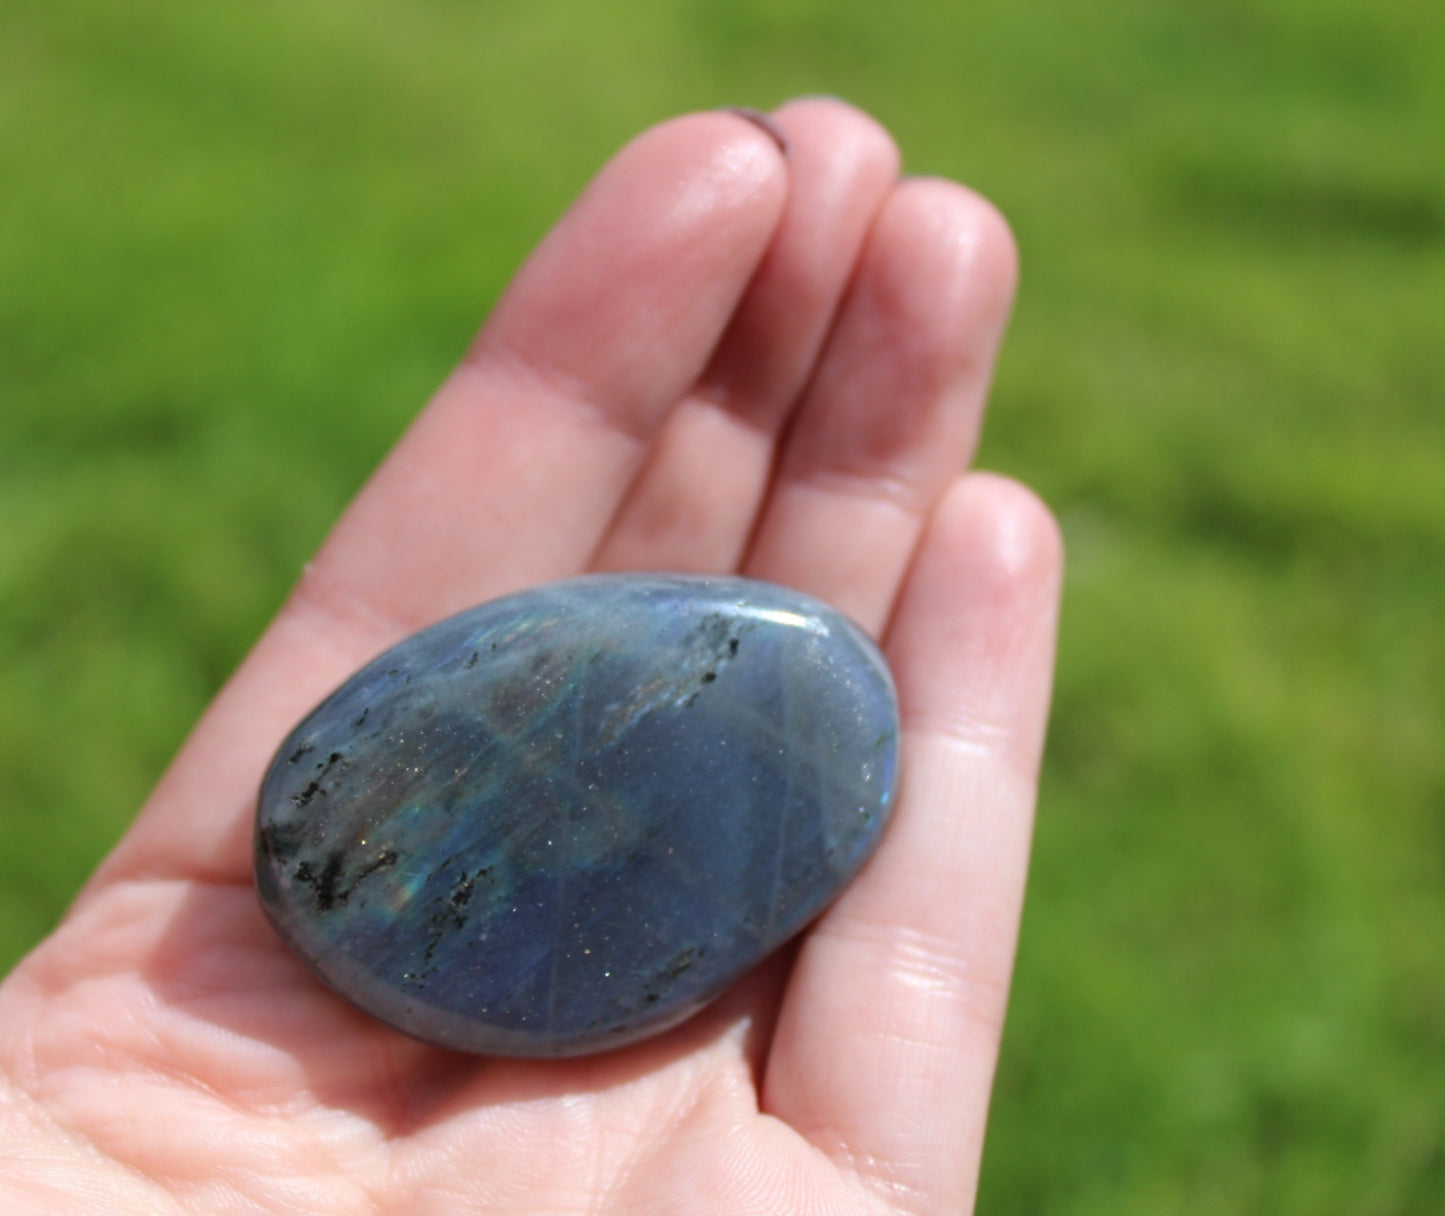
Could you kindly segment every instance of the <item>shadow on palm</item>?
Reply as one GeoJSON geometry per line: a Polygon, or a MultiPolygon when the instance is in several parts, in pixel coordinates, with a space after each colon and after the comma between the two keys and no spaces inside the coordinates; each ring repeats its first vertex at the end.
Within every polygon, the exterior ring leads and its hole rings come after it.
{"type": "Polygon", "coordinates": [[[141,967],[140,976],[171,1022],[188,1034],[233,1043],[280,1074],[293,1073],[316,1106],[347,1113],[370,1122],[388,1139],[420,1133],[460,1110],[583,1096],[603,1102],[646,1081],[666,1085],[694,1075],[697,1064],[725,1064],[732,1077],[759,1071],[792,951],[787,946],[691,1019],[650,1040],[593,1056],[551,1060],[525,1060],[469,1055],[423,1044],[381,1024],[327,989],[276,937],[249,885],[195,884],[180,900],[141,967]]]}

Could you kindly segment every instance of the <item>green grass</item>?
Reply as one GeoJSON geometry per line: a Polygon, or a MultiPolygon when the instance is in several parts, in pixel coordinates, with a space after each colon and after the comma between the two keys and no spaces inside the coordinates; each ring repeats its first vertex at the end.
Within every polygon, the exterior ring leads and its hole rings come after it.
{"type": "Polygon", "coordinates": [[[340,507],[446,369],[518,261],[607,153],[643,125],[682,109],[824,91],[848,95],[890,123],[912,170],[961,177],[993,196],[1013,218],[1024,251],[1025,281],[983,458],[1038,485],[1063,517],[1071,561],[1057,699],[1029,908],[980,1210],[1056,1216],[1433,1215],[1445,1190],[1445,157],[1445,11],[1430,2],[1329,0],[918,3],[899,11],[859,0],[642,0],[626,8],[547,0],[523,6],[434,0],[273,0],[227,6],[144,0],[8,0],[0,15],[0,960],[14,960],[52,924],[259,629],[340,507]]]}

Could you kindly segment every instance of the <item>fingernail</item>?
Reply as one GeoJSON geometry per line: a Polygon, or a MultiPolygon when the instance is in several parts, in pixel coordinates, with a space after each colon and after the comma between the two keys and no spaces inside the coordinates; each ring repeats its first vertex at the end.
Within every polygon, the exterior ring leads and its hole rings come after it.
{"type": "Polygon", "coordinates": [[[784,131],[768,114],[750,107],[726,106],[721,111],[737,116],[751,123],[770,136],[785,156],[789,153],[789,141],[784,131]]]}

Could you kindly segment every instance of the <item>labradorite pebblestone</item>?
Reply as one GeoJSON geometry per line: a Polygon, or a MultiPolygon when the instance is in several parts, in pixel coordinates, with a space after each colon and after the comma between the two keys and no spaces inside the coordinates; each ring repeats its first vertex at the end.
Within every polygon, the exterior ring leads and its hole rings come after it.
{"type": "Polygon", "coordinates": [[[281,747],[261,788],[255,843],[257,883],[264,908],[285,941],[330,986],[370,1014],[417,1038],[465,1051],[548,1058],[604,1050],[668,1028],[696,1011],[815,917],[870,854],[891,811],[897,778],[898,716],[891,679],[876,647],[856,627],[820,602],[773,585],[734,578],[621,575],[576,578],[482,605],[418,633],[363,668],[301,722],[281,747]]]}

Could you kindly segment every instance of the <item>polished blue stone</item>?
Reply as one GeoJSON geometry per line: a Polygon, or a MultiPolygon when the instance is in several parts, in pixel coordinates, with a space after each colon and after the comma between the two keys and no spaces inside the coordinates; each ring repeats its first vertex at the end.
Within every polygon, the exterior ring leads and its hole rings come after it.
{"type": "Polygon", "coordinates": [[[873,642],[828,606],[777,586],[734,578],[611,574],[573,579],[484,604],[418,633],[363,668],[302,721],[282,745],[261,787],[255,840],[257,885],[264,908],[285,941],[336,991],[381,1020],[425,1041],[474,1052],[542,1057],[599,1051],[668,1028],[701,1007],[815,917],[871,853],[891,811],[897,779],[898,716],[891,678],[873,642]]]}

